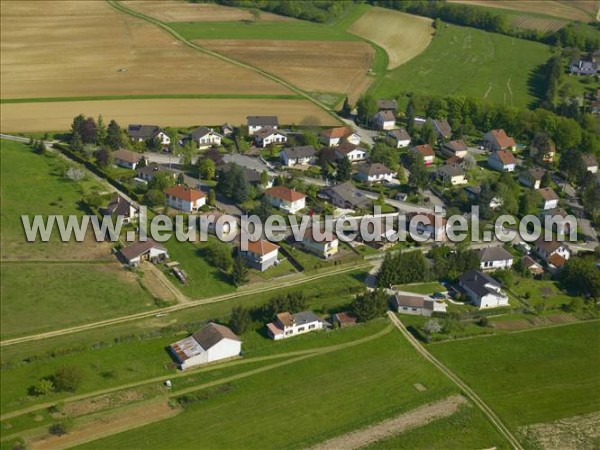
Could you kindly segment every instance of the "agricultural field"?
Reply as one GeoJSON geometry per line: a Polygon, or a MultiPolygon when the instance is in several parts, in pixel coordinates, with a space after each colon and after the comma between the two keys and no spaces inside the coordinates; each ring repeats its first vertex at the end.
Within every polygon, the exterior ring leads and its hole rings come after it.
{"type": "Polygon", "coordinates": [[[437,31],[432,42],[424,52],[401,66],[387,73],[380,82],[371,86],[372,93],[378,98],[393,97],[402,92],[412,91],[424,94],[443,95],[465,95],[498,103],[523,107],[531,106],[536,100],[535,71],[551,57],[549,47],[539,43],[514,38],[474,29],[446,24],[443,28],[437,31]]]}
{"type": "Polygon", "coordinates": [[[600,344],[598,322],[593,321],[516,333],[428,345],[428,349],[475,390],[496,411],[506,424],[516,430],[520,426],[553,421],[559,419],[597,411],[600,403],[600,381],[597,376],[600,370],[600,344]]]}
{"type": "Polygon", "coordinates": [[[308,117],[314,117],[322,126],[339,125],[338,121],[323,110],[307,100],[241,99],[222,100],[216,99],[195,99],[145,99],[123,100],[73,101],[22,103],[2,103],[0,107],[1,123],[0,127],[3,132],[32,132],[50,130],[68,130],[75,116],[81,113],[95,117],[101,114],[105,117],[113,119],[122,124],[135,123],[149,123],[168,124],[183,127],[189,127],[200,124],[217,125],[227,122],[234,125],[245,123],[247,115],[265,115],[277,113],[281,123],[298,124],[308,117]]]}
{"type": "Polygon", "coordinates": [[[425,50],[432,40],[433,34],[432,19],[415,16],[392,10],[380,8],[371,8],[350,26],[348,31],[372,42],[383,48],[387,52],[389,60],[388,69],[393,69],[415,57],[425,50]]]}
{"type": "Polygon", "coordinates": [[[505,0],[448,0],[451,2],[488,7],[505,9],[528,13],[539,14],[567,20],[589,22],[595,18],[599,5],[597,0],[561,1],[551,1],[523,0],[519,1],[505,0]]]}

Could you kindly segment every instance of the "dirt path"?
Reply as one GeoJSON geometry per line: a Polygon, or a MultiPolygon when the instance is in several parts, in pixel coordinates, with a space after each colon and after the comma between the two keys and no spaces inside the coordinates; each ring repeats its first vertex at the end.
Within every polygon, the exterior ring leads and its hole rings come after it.
{"type": "Polygon", "coordinates": [[[458,410],[460,406],[467,403],[466,399],[460,395],[455,395],[433,403],[427,404],[375,425],[340,436],[324,442],[312,448],[318,450],[356,449],[403,432],[407,430],[425,425],[434,420],[452,415],[458,410]]]}
{"type": "Polygon", "coordinates": [[[489,406],[464,382],[455,374],[424,348],[422,344],[410,333],[394,313],[388,311],[388,315],[394,324],[402,333],[413,347],[426,359],[434,365],[456,385],[462,390],[463,394],[467,396],[476,406],[480,408],[494,427],[498,430],[500,434],[504,436],[511,446],[517,450],[524,450],[520,443],[489,406]]]}
{"type": "Polygon", "coordinates": [[[186,303],[190,301],[190,298],[186,296],[179,290],[175,288],[160,269],[159,269],[153,264],[146,262],[143,265],[144,275],[142,279],[143,284],[151,293],[155,297],[168,301],[175,300],[179,303],[186,303]]]}

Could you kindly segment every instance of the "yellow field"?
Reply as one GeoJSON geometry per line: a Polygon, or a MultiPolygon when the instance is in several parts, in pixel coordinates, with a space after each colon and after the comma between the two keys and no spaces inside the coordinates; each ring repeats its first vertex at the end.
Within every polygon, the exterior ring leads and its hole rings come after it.
{"type": "Polygon", "coordinates": [[[450,2],[489,7],[493,7],[518,11],[544,14],[557,17],[561,19],[574,20],[589,22],[596,14],[592,11],[597,11],[598,7],[598,2],[594,0],[566,1],[562,1],[546,0],[542,1],[538,0],[521,0],[517,1],[511,0],[449,0],[450,2]]]}
{"type": "Polygon", "coordinates": [[[216,93],[290,94],[289,90],[258,74],[188,48],[155,26],[113,10],[105,1],[3,1],[1,9],[1,42],[0,87],[2,98],[21,98],[157,94],[216,93]]]}
{"type": "Polygon", "coordinates": [[[371,80],[367,75],[374,59],[374,50],[368,43],[357,41],[327,41],[249,40],[200,40],[194,41],[202,46],[233,58],[259,67],[307,91],[330,92],[348,94],[359,96],[371,80]]]}
{"type": "Polygon", "coordinates": [[[393,69],[418,55],[427,48],[433,36],[432,19],[421,17],[381,8],[372,8],[355,22],[348,31],[373,42],[383,48],[389,56],[389,69],[393,69]]]}
{"type": "MultiPolygon", "coordinates": [[[[207,3],[190,3],[184,0],[166,0],[160,1],[136,0],[134,1],[124,1],[123,4],[130,8],[134,9],[164,22],[209,22],[232,21],[253,21],[254,19],[248,10],[228,7],[207,3]]],[[[266,12],[261,11],[258,21],[290,21],[295,19],[266,12]]]]}
{"type": "Polygon", "coordinates": [[[319,120],[322,125],[338,125],[337,121],[321,109],[310,102],[305,100],[239,99],[143,99],[139,100],[105,100],[99,101],[0,104],[0,131],[7,132],[60,131],[69,129],[73,118],[80,113],[96,117],[100,114],[107,119],[114,119],[125,127],[129,123],[154,123],[165,126],[219,125],[225,122],[235,125],[245,123],[247,115],[278,115],[281,124],[298,124],[306,117],[313,116],[319,120]]]}

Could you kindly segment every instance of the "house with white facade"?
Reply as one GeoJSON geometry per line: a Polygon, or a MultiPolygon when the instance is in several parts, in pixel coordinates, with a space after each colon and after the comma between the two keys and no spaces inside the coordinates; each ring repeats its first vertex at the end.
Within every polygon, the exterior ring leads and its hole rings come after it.
{"type": "Polygon", "coordinates": [[[518,178],[520,183],[527,187],[537,190],[541,187],[541,182],[543,178],[547,171],[539,167],[534,167],[520,173],[518,178]]]}
{"type": "Polygon", "coordinates": [[[276,315],[276,319],[271,323],[267,324],[267,332],[270,337],[275,340],[279,340],[322,329],[324,325],[324,323],[319,316],[310,311],[305,311],[294,314],[287,312],[283,312],[276,315]]]}
{"type": "Polygon", "coordinates": [[[129,223],[135,220],[139,215],[139,208],[137,205],[121,196],[120,194],[117,194],[110,202],[101,212],[106,216],[111,216],[117,218],[122,216],[123,223],[129,223]]]}
{"type": "Polygon", "coordinates": [[[145,241],[138,241],[128,246],[121,249],[119,253],[125,262],[132,267],[140,265],[144,261],[148,261],[153,263],[157,263],[165,260],[169,258],[166,247],[149,238],[145,241]]]}
{"type": "Polygon", "coordinates": [[[422,145],[418,145],[410,148],[409,151],[420,154],[423,158],[425,166],[428,166],[434,163],[435,158],[435,154],[433,148],[428,144],[424,144],[422,145]]]}
{"type": "Polygon", "coordinates": [[[501,246],[490,246],[477,250],[480,262],[480,269],[485,270],[493,270],[506,269],[511,267],[513,263],[513,255],[501,246]]]}
{"type": "Polygon", "coordinates": [[[443,300],[438,300],[423,296],[409,294],[399,293],[391,297],[390,301],[390,305],[393,310],[399,313],[414,315],[431,316],[434,312],[445,313],[446,311],[446,304],[443,300]]]}
{"type": "Polygon", "coordinates": [[[394,130],[388,132],[387,136],[394,142],[396,148],[404,148],[409,146],[411,141],[411,137],[408,133],[404,127],[394,130]]]}
{"type": "Polygon", "coordinates": [[[319,135],[319,139],[322,144],[329,147],[334,147],[340,145],[343,141],[348,142],[354,145],[359,145],[361,140],[359,135],[352,130],[351,128],[347,127],[337,127],[329,129],[322,131],[319,135]]]}
{"type": "Polygon", "coordinates": [[[504,129],[493,129],[485,134],[483,141],[483,146],[490,151],[495,152],[502,150],[515,151],[517,147],[515,140],[512,137],[508,136],[504,129]]]}
{"type": "Polygon", "coordinates": [[[371,163],[367,164],[361,164],[357,166],[356,178],[362,181],[370,183],[386,182],[390,182],[396,177],[397,173],[384,165],[379,163],[371,163]]]}
{"type": "Polygon", "coordinates": [[[334,232],[322,232],[323,236],[318,235],[314,235],[312,227],[308,227],[301,242],[302,248],[307,251],[325,259],[327,259],[338,253],[339,241],[334,232]]]}
{"type": "Polygon", "coordinates": [[[305,146],[302,146],[287,148],[280,153],[280,157],[284,166],[287,167],[292,167],[298,165],[306,165],[313,164],[316,160],[316,151],[313,146],[309,145],[305,146]]]}
{"type": "Polygon", "coordinates": [[[206,195],[205,193],[188,187],[184,185],[177,185],[165,190],[166,202],[167,206],[175,209],[189,213],[196,211],[206,204],[206,195]]]}
{"type": "Polygon", "coordinates": [[[594,155],[590,154],[582,154],[581,158],[586,168],[586,170],[594,174],[598,172],[598,162],[594,155]]]}
{"type": "Polygon", "coordinates": [[[222,141],[222,135],[213,130],[213,129],[202,126],[195,128],[190,134],[190,139],[197,145],[199,149],[204,149],[208,148],[212,146],[220,146],[222,141]]]}
{"type": "Polygon", "coordinates": [[[285,144],[288,140],[287,135],[283,132],[271,127],[264,127],[254,133],[254,137],[255,145],[258,147],[264,148],[270,145],[278,145],[285,144]]]}
{"type": "Polygon", "coordinates": [[[437,169],[436,174],[439,179],[445,184],[448,184],[453,186],[458,185],[466,184],[468,182],[466,177],[466,173],[464,169],[458,165],[449,165],[447,164],[437,169]]]}
{"type": "Polygon", "coordinates": [[[293,189],[288,188],[284,186],[275,186],[264,191],[264,194],[267,201],[273,206],[291,214],[295,214],[306,207],[306,195],[303,194],[293,189]]]}
{"type": "Polygon", "coordinates": [[[358,146],[349,142],[344,142],[335,149],[336,160],[341,160],[346,156],[351,163],[366,161],[368,154],[366,150],[358,146]]]}
{"type": "Polygon", "coordinates": [[[552,271],[558,271],[564,266],[571,255],[571,251],[566,244],[555,240],[547,241],[546,242],[542,235],[533,245],[534,252],[546,262],[552,271]]]}
{"type": "Polygon", "coordinates": [[[120,167],[127,168],[127,169],[136,170],[136,169],[142,161],[148,162],[145,156],[139,153],[124,149],[120,149],[113,152],[112,155],[114,160],[114,164],[120,167]]]}
{"type": "Polygon", "coordinates": [[[516,159],[512,152],[505,150],[500,150],[498,151],[494,151],[488,158],[487,163],[490,168],[502,172],[514,172],[516,165],[516,159]]]}
{"type": "Polygon", "coordinates": [[[131,141],[136,142],[145,142],[151,140],[157,139],[162,146],[168,146],[171,142],[170,138],[161,128],[156,125],[152,125],[130,124],[128,126],[127,133],[131,141]]]}
{"type": "Polygon", "coordinates": [[[455,156],[459,158],[465,158],[468,153],[468,148],[466,144],[463,140],[460,139],[456,140],[452,140],[443,144],[441,148],[441,152],[445,155],[449,157],[455,156]]]}
{"type": "Polygon", "coordinates": [[[245,259],[248,265],[253,268],[262,272],[266,271],[269,268],[279,263],[278,256],[279,246],[268,241],[264,240],[260,240],[252,242],[248,242],[247,250],[241,250],[241,254],[245,259]]]}
{"type": "Polygon", "coordinates": [[[538,190],[539,193],[542,199],[542,210],[549,210],[554,209],[558,207],[559,197],[553,189],[549,187],[545,187],[547,188],[542,188],[538,190]]]}
{"type": "Polygon", "coordinates": [[[248,136],[253,136],[257,132],[262,129],[266,127],[274,129],[278,128],[278,116],[247,116],[248,136]]]}
{"type": "Polygon", "coordinates": [[[239,356],[241,352],[241,348],[242,340],[231,330],[225,326],[211,322],[206,325],[194,334],[175,343],[170,345],[170,352],[175,358],[181,370],[185,370],[194,367],[239,356]]]}
{"type": "Polygon", "coordinates": [[[373,117],[373,123],[375,128],[381,130],[392,130],[395,128],[396,120],[394,113],[388,110],[383,110],[376,113],[373,117]]]}
{"type": "Polygon", "coordinates": [[[470,298],[472,303],[480,309],[500,307],[509,305],[508,297],[501,289],[501,284],[493,278],[482,272],[475,270],[469,270],[462,275],[459,279],[459,285],[464,291],[466,295],[470,298]]]}

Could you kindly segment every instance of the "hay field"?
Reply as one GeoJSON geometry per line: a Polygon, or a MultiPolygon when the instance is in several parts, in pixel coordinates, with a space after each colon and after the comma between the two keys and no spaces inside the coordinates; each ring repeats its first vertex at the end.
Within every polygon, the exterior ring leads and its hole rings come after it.
{"type": "Polygon", "coordinates": [[[106,2],[98,1],[17,1],[2,2],[1,19],[1,58],[0,70],[2,98],[27,98],[120,95],[207,93],[256,94],[290,94],[289,90],[249,70],[241,68],[186,47],[156,27],[141,20],[116,12],[106,2]]]}
{"type": "Polygon", "coordinates": [[[350,27],[348,31],[373,42],[383,48],[389,56],[389,69],[395,68],[418,55],[425,50],[431,41],[433,36],[432,19],[421,17],[376,7],[369,10],[363,15],[350,27]]]}
{"type": "Polygon", "coordinates": [[[596,14],[592,12],[597,2],[586,0],[574,2],[566,2],[550,0],[541,1],[537,0],[521,0],[517,1],[511,0],[449,0],[449,2],[460,3],[485,7],[489,7],[505,9],[529,13],[542,14],[548,16],[554,16],[561,19],[573,20],[587,22],[591,21],[596,14]]]}
{"type": "Polygon", "coordinates": [[[523,29],[531,29],[546,32],[551,32],[556,31],[565,26],[568,22],[566,21],[542,18],[525,15],[519,15],[511,20],[511,24],[516,27],[523,29]]]}
{"type": "Polygon", "coordinates": [[[359,95],[368,85],[365,81],[375,56],[373,48],[363,41],[295,41],[273,40],[224,40],[199,40],[194,42],[207,48],[241,61],[257,66],[307,91],[328,92],[359,95]]]}
{"type": "MultiPolygon", "coordinates": [[[[224,6],[208,3],[192,3],[182,0],[171,0],[157,1],[139,0],[133,1],[130,0],[121,2],[126,6],[147,15],[155,18],[164,22],[209,22],[232,21],[253,21],[254,19],[248,10],[224,6]]],[[[293,21],[295,19],[266,12],[261,11],[258,21],[293,21]]]]}
{"type": "Polygon", "coordinates": [[[323,110],[306,100],[236,99],[140,99],[138,100],[110,100],[67,102],[12,103],[0,105],[0,131],[7,132],[60,131],[69,129],[74,116],[80,113],[96,117],[101,114],[106,118],[116,119],[120,124],[135,123],[155,123],[162,125],[185,127],[201,124],[216,125],[226,122],[237,125],[245,122],[248,115],[278,115],[281,124],[299,124],[306,116],[316,116],[322,125],[338,125],[337,121],[323,110]]]}

